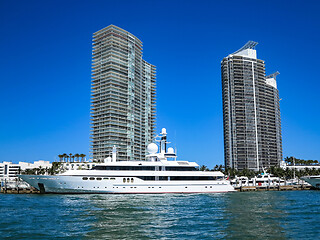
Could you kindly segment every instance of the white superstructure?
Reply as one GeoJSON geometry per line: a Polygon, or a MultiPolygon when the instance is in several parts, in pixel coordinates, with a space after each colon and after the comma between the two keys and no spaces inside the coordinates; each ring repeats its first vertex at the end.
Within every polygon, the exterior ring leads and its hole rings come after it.
{"type": "Polygon", "coordinates": [[[23,180],[43,192],[60,193],[198,193],[225,192],[234,191],[234,189],[224,177],[223,173],[215,171],[211,172],[201,171],[198,170],[199,165],[195,162],[181,161],[176,161],[176,155],[171,147],[167,151],[166,131],[164,128],[161,133],[160,150],[158,153],[158,147],[155,143],[149,144],[147,149],[149,153],[147,161],[117,161],[115,151],[113,151],[113,157],[105,158],[105,163],[97,164],[93,169],[87,170],[70,170],[60,174],[52,176],[30,175],[19,175],[23,180]],[[168,158],[174,158],[169,162],[168,158]]]}

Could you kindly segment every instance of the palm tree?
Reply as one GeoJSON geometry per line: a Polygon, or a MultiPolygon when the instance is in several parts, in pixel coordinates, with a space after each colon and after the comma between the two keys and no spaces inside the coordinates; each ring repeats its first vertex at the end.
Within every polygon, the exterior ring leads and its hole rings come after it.
{"type": "Polygon", "coordinates": [[[70,157],[70,161],[71,163],[72,153],[69,154],[70,157]]]}
{"type": "Polygon", "coordinates": [[[80,156],[77,152],[74,156],[77,160],[79,163],[79,158],[80,156]]]}
{"type": "Polygon", "coordinates": [[[67,162],[65,160],[68,159],[68,156],[65,152],[63,155],[64,157],[64,161],[67,162]]]}
{"type": "Polygon", "coordinates": [[[59,154],[58,156],[60,160],[61,163],[62,161],[62,160],[64,156],[65,155],[59,154]]]}
{"type": "Polygon", "coordinates": [[[219,167],[218,165],[214,165],[216,166],[211,170],[213,171],[217,171],[219,167]]]}
{"type": "Polygon", "coordinates": [[[86,156],[85,154],[81,154],[79,155],[81,158],[81,162],[85,161],[84,160],[85,155],[86,156]]]}
{"type": "Polygon", "coordinates": [[[208,166],[202,165],[199,170],[202,171],[207,171],[210,170],[206,167],[208,166]]]}

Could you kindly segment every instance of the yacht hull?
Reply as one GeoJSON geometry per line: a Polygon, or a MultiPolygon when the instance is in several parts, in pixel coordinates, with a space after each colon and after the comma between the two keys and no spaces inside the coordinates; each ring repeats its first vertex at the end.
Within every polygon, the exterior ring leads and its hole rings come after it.
{"type": "Polygon", "coordinates": [[[312,176],[306,177],[302,177],[302,179],[310,184],[314,187],[318,189],[320,189],[320,175],[318,176],[312,176]]]}
{"type": "Polygon", "coordinates": [[[29,184],[43,193],[75,193],[79,194],[84,193],[119,194],[150,194],[173,193],[205,193],[228,192],[235,191],[234,189],[227,180],[190,181],[143,181],[134,177],[132,178],[115,177],[107,180],[88,180],[84,181],[82,176],[63,176],[55,175],[57,176],[29,175],[19,175],[19,177],[29,184]],[[124,183],[124,179],[130,179],[130,181],[124,183]]]}

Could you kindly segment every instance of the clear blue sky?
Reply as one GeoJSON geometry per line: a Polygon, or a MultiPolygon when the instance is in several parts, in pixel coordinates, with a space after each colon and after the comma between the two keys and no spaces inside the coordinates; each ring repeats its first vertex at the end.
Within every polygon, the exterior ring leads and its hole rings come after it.
{"type": "Polygon", "coordinates": [[[144,59],[157,66],[157,123],[158,131],[163,127],[167,128],[169,138],[177,148],[180,159],[195,161],[213,168],[215,164],[223,164],[223,128],[220,63],[223,57],[237,50],[249,40],[257,41],[258,58],[265,60],[267,75],[279,70],[278,87],[282,99],[281,104],[283,147],[284,156],[293,156],[304,159],[320,159],[320,118],[319,90],[320,82],[318,57],[320,53],[320,1],[185,1],[162,1],[109,1],[105,0],[83,1],[76,0],[22,1],[8,1],[0,0],[0,78],[1,82],[0,95],[1,112],[0,123],[0,161],[32,161],[41,159],[53,161],[59,153],[89,153],[90,115],[91,47],[93,33],[111,24],[117,25],[138,37],[144,44],[144,59]]]}

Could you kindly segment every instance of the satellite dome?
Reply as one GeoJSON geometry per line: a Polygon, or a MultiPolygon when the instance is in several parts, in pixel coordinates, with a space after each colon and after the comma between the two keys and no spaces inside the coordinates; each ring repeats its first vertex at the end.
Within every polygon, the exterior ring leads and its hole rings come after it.
{"type": "Polygon", "coordinates": [[[167,150],[167,153],[172,154],[174,154],[174,149],[171,147],[170,146],[167,150]]]}
{"type": "Polygon", "coordinates": [[[161,134],[166,135],[167,134],[166,129],[167,128],[162,128],[161,134]]]}
{"type": "Polygon", "coordinates": [[[147,150],[149,154],[154,154],[158,152],[158,147],[155,143],[151,143],[147,146],[147,150]]]}

